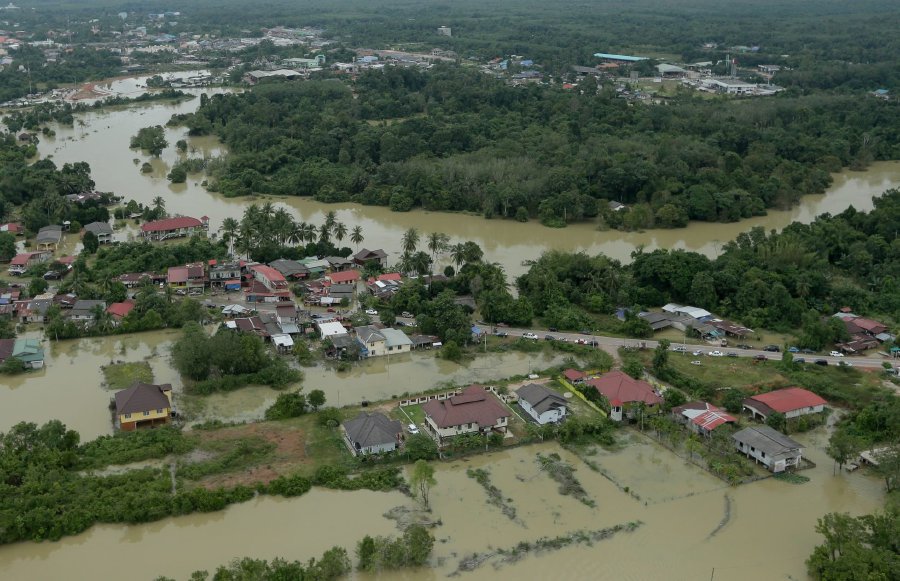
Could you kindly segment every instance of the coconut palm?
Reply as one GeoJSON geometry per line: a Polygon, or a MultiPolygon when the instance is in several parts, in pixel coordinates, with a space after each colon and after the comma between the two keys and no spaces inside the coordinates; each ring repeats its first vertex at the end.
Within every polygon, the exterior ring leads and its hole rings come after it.
{"type": "Polygon", "coordinates": [[[333,228],[333,233],[336,240],[340,243],[347,235],[348,230],[345,224],[341,222],[336,222],[333,228]]]}
{"type": "Polygon", "coordinates": [[[403,235],[401,245],[403,251],[405,255],[411,255],[416,252],[420,239],[420,235],[417,229],[413,227],[408,229],[403,235]]]}
{"type": "Polygon", "coordinates": [[[322,243],[326,243],[330,242],[331,232],[331,227],[326,223],[319,226],[319,241],[322,243]]]}
{"type": "Polygon", "coordinates": [[[313,224],[307,223],[305,226],[305,242],[315,242],[317,235],[317,228],[313,224]]]}
{"type": "Polygon", "coordinates": [[[453,261],[455,265],[457,272],[465,260],[466,252],[466,246],[462,243],[457,243],[450,247],[450,254],[453,261]]]}
{"type": "Polygon", "coordinates": [[[357,225],[352,230],[350,234],[350,242],[357,246],[357,251],[359,246],[364,240],[361,226],[357,225]]]}
{"type": "Polygon", "coordinates": [[[447,234],[435,232],[430,234],[428,238],[428,248],[431,252],[432,256],[432,261],[435,261],[438,254],[445,252],[449,249],[449,237],[447,234]]]}
{"type": "Polygon", "coordinates": [[[234,255],[234,242],[240,229],[240,224],[236,218],[229,217],[224,219],[222,224],[219,230],[222,234],[222,239],[229,244],[229,255],[234,255]]]}
{"type": "Polygon", "coordinates": [[[162,196],[155,196],[152,201],[152,208],[159,216],[163,217],[166,215],[165,208],[165,201],[162,196]]]}
{"type": "Polygon", "coordinates": [[[306,222],[300,222],[298,223],[294,223],[293,227],[287,237],[286,241],[290,244],[295,245],[305,241],[306,229],[306,222]]]}
{"type": "Polygon", "coordinates": [[[271,232],[278,241],[279,245],[283,245],[294,229],[294,222],[293,218],[288,211],[283,208],[279,208],[274,214],[271,221],[271,232]]]}
{"type": "Polygon", "coordinates": [[[336,211],[330,211],[326,213],[324,225],[328,232],[332,231],[337,222],[336,217],[336,211]]]}

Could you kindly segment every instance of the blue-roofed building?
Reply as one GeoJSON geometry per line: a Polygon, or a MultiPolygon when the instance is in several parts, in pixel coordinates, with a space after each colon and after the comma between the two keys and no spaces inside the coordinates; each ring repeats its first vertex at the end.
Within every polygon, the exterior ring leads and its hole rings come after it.
{"type": "Polygon", "coordinates": [[[534,66],[534,61],[529,59],[528,59],[520,61],[520,65],[523,67],[529,67],[534,66]]]}
{"type": "Polygon", "coordinates": [[[648,60],[646,57],[631,56],[605,53],[595,53],[593,56],[600,59],[616,61],[629,62],[638,62],[648,60]]]}

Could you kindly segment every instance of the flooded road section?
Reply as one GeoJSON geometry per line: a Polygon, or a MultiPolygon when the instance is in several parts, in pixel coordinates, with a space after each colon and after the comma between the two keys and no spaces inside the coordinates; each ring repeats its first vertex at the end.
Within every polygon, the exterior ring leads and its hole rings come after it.
{"type": "MultiPolygon", "coordinates": [[[[515,276],[525,271],[522,261],[535,259],[547,249],[576,250],[605,254],[625,261],[636,248],[679,248],[715,255],[724,243],[755,226],[779,230],[793,221],[809,222],[817,215],[827,212],[837,213],[852,205],[859,210],[872,209],[872,197],[891,187],[900,187],[900,162],[877,162],[864,172],[842,172],[834,175],[834,182],[825,194],[806,196],[794,209],[783,211],[770,210],[768,215],[730,224],[697,222],[684,229],[638,232],[598,231],[594,223],[575,224],[563,229],[548,229],[534,221],[523,223],[507,220],[487,221],[478,216],[416,211],[405,213],[391,212],[388,208],[350,204],[322,204],[306,198],[277,198],[277,205],[287,209],[299,220],[321,224],[326,212],[333,210],[348,227],[361,226],[365,239],[362,246],[385,249],[394,260],[399,256],[400,237],[407,228],[416,227],[422,232],[444,232],[451,236],[453,242],[473,240],[483,247],[487,260],[501,263],[509,275],[515,276]]],[[[86,161],[90,163],[97,188],[148,204],[157,196],[162,196],[170,213],[210,217],[211,231],[216,231],[226,217],[240,217],[246,206],[260,199],[226,198],[206,191],[200,184],[204,176],[192,175],[185,184],[170,184],[165,177],[171,167],[181,156],[173,146],[178,139],[188,139],[190,157],[216,157],[226,152],[214,137],[187,138],[184,127],[165,128],[169,146],[160,158],[151,158],[139,151],[128,149],[129,140],[142,127],[165,124],[173,114],[192,112],[199,106],[199,99],[178,103],[158,103],[80,114],[74,127],[55,127],[56,138],[41,137],[39,152],[42,157],[52,157],[56,163],[86,161]],[[149,160],[154,170],[148,174],[140,174],[140,164],[149,160]]]]}
{"type": "MultiPolygon", "coordinates": [[[[881,483],[863,473],[831,475],[831,465],[820,448],[825,435],[800,436],[818,467],[804,473],[812,480],[800,486],[769,479],[733,489],[636,434],[632,444],[617,452],[602,452],[590,458],[606,475],[591,470],[575,456],[553,444],[526,447],[438,465],[431,499],[434,515],[443,521],[435,532],[434,569],[406,572],[388,577],[416,581],[447,578],[465,555],[512,548],[519,542],[641,521],[641,527],[586,546],[576,544],[495,568],[490,561],[471,572],[461,572],[458,579],[528,579],[691,580],[742,581],[806,579],[804,560],[819,540],[813,529],[817,518],[829,511],[846,511],[856,515],[874,510],[882,503],[881,483]],[[575,475],[595,505],[591,507],[558,492],[559,485],[540,469],[535,455],[555,453],[577,468],[575,475]],[[506,502],[517,510],[514,521],[488,502],[484,489],[465,473],[467,468],[485,468],[506,502]]],[[[0,568],[8,580],[67,578],[72,570],[90,571],[96,578],[116,578],[126,563],[131,571],[147,572],[128,578],[149,579],[162,574],[185,580],[192,570],[214,567],[238,556],[308,560],[334,543],[347,547],[352,556],[356,541],[365,534],[391,534],[395,526],[381,515],[397,505],[411,506],[411,500],[397,493],[315,491],[293,500],[264,497],[211,515],[192,515],[139,526],[98,526],[84,534],[58,542],[0,547],[0,568]]]]}

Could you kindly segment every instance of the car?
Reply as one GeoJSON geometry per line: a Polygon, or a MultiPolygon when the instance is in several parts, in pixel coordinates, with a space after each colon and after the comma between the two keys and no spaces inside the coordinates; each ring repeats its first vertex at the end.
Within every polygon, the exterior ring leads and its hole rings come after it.
{"type": "Polygon", "coordinates": [[[782,350],[776,345],[766,345],[763,349],[764,351],[771,352],[779,352],[782,350]]]}
{"type": "Polygon", "coordinates": [[[751,346],[746,344],[738,344],[737,347],[741,349],[747,350],[751,349],[751,346]]]}
{"type": "Polygon", "coordinates": [[[725,355],[728,357],[738,357],[738,353],[734,352],[729,352],[725,355]]]}
{"type": "Polygon", "coordinates": [[[508,336],[508,334],[507,332],[499,331],[495,331],[495,333],[494,333],[496,337],[504,338],[508,336]]]}
{"type": "Polygon", "coordinates": [[[399,327],[403,327],[407,325],[408,324],[402,321],[395,321],[395,326],[399,327]]]}
{"type": "Polygon", "coordinates": [[[62,272],[52,270],[47,272],[43,276],[43,280],[58,280],[62,278],[63,274],[62,272]]]}
{"type": "Polygon", "coordinates": [[[685,352],[687,351],[685,347],[684,346],[676,345],[671,348],[671,351],[676,352],[685,352]]]}
{"type": "Polygon", "coordinates": [[[762,354],[758,354],[753,357],[756,360],[763,361],[767,360],[767,359],[766,355],[762,354]]]}
{"type": "Polygon", "coordinates": [[[813,362],[817,365],[824,366],[828,366],[828,361],[824,359],[818,359],[813,362]]]}
{"type": "Polygon", "coordinates": [[[836,351],[831,351],[830,354],[831,357],[844,357],[844,355],[842,352],[836,351]]]}
{"type": "Polygon", "coordinates": [[[408,429],[409,433],[414,435],[419,433],[419,430],[416,425],[417,424],[411,423],[408,425],[408,429]]]}
{"type": "Polygon", "coordinates": [[[806,359],[802,357],[798,357],[793,360],[795,362],[793,363],[798,363],[802,364],[806,363],[806,359]]]}
{"type": "Polygon", "coordinates": [[[556,339],[553,335],[546,334],[544,338],[546,339],[544,340],[552,341],[556,339]]]}
{"type": "Polygon", "coordinates": [[[330,307],[325,310],[330,313],[334,313],[335,311],[336,310],[332,307],[330,307]]]}
{"type": "Polygon", "coordinates": [[[412,318],[415,316],[410,313],[406,311],[403,311],[401,314],[402,317],[407,318],[412,318]]]}
{"type": "Polygon", "coordinates": [[[553,332],[558,332],[558,329],[554,327],[550,327],[549,326],[548,331],[553,332]]]}
{"type": "Polygon", "coordinates": [[[532,332],[527,332],[523,334],[523,338],[536,340],[538,339],[538,335],[532,332]]]}
{"type": "Polygon", "coordinates": [[[378,311],[374,309],[366,309],[365,312],[365,314],[370,315],[378,315],[378,311]]]}
{"type": "Polygon", "coordinates": [[[847,361],[842,360],[837,363],[838,366],[843,367],[851,367],[854,365],[853,364],[847,361]]]}
{"type": "Polygon", "coordinates": [[[807,348],[803,348],[800,352],[804,354],[814,354],[816,353],[815,350],[807,348]]]}
{"type": "Polygon", "coordinates": [[[595,340],[593,340],[585,342],[585,344],[594,347],[599,347],[599,342],[595,340]]]}
{"type": "Polygon", "coordinates": [[[699,366],[701,365],[701,361],[697,360],[695,360],[690,362],[692,363],[690,364],[699,366]]]}
{"type": "Polygon", "coordinates": [[[800,349],[799,348],[795,346],[792,346],[787,350],[791,353],[799,353],[800,351],[800,349]]]}
{"type": "Polygon", "coordinates": [[[725,355],[720,351],[716,350],[708,352],[710,353],[707,354],[712,357],[721,357],[725,355]]]}
{"type": "Polygon", "coordinates": [[[695,350],[692,354],[694,356],[699,356],[703,355],[703,352],[699,350],[695,350]]]}

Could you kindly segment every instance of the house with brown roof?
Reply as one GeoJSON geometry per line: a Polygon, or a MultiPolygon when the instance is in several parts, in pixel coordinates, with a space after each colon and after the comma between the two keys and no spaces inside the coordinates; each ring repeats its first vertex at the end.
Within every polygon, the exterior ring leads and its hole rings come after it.
{"type": "Polygon", "coordinates": [[[755,418],[765,419],[774,412],[782,413],[788,419],[804,415],[823,412],[827,401],[814,393],[802,388],[793,387],[756,395],[743,400],[743,410],[755,418]]]}
{"type": "Polygon", "coordinates": [[[195,263],[182,266],[171,267],[168,269],[167,280],[168,286],[176,290],[182,290],[187,292],[194,291],[201,291],[205,288],[207,281],[205,267],[203,263],[195,263]]]}
{"type": "Polygon", "coordinates": [[[201,235],[205,236],[208,225],[208,217],[204,216],[200,219],[184,216],[180,216],[145,223],[141,225],[140,231],[140,235],[145,238],[152,241],[160,241],[173,238],[182,237],[187,237],[195,235],[201,235]]]}
{"type": "Polygon", "coordinates": [[[28,252],[18,254],[11,259],[8,270],[9,274],[16,276],[20,276],[24,274],[32,267],[47,261],[53,254],[49,251],[38,251],[36,252],[28,252]]]}
{"type": "Polygon", "coordinates": [[[584,382],[586,375],[584,372],[570,368],[564,370],[562,376],[568,381],[573,384],[580,384],[584,382]]]}
{"type": "Polygon", "coordinates": [[[387,255],[384,250],[381,249],[371,250],[364,248],[353,256],[353,262],[360,266],[364,266],[369,263],[373,262],[377,264],[382,268],[386,266],[387,262],[387,255]]]}
{"type": "Polygon", "coordinates": [[[123,431],[132,431],[138,428],[149,427],[154,427],[170,423],[173,409],[171,384],[158,385],[135,382],[132,386],[115,394],[115,400],[116,418],[119,429],[123,431]]]}
{"type": "Polygon", "coordinates": [[[511,411],[492,394],[479,385],[470,385],[459,394],[442,399],[431,400],[422,406],[425,413],[425,427],[441,446],[447,439],[463,434],[487,434],[493,432],[506,433],[511,411]]]}
{"type": "Polygon", "coordinates": [[[332,284],[346,284],[350,283],[355,284],[360,280],[360,272],[357,270],[345,270],[326,274],[325,278],[332,284]]]}
{"type": "Polygon", "coordinates": [[[592,387],[608,401],[610,410],[610,420],[621,421],[624,417],[633,418],[643,404],[644,414],[656,414],[663,399],[650,384],[644,381],[635,379],[619,370],[613,370],[603,376],[585,381],[585,384],[592,387]]]}

